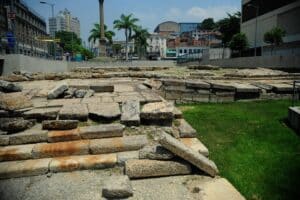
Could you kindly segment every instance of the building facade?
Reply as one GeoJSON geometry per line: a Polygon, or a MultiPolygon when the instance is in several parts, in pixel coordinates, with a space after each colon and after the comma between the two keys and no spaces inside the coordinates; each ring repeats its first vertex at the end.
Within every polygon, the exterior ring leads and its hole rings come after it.
{"type": "Polygon", "coordinates": [[[296,52],[300,52],[299,44],[300,38],[300,0],[279,0],[275,1],[267,0],[262,1],[256,0],[242,0],[242,17],[241,32],[245,33],[248,39],[250,47],[254,48],[256,42],[256,48],[263,51],[263,50],[267,45],[263,40],[265,33],[274,27],[279,27],[285,30],[286,35],[283,39],[286,46],[294,46],[296,52]],[[255,32],[257,36],[255,42],[255,32]]]}
{"type": "Polygon", "coordinates": [[[184,33],[189,32],[197,31],[201,25],[201,23],[179,23],[180,31],[180,33],[184,33]]]}
{"type": "Polygon", "coordinates": [[[54,37],[56,32],[60,31],[64,31],[73,32],[80,38],[80,22],[78,18],[72,16],[70,11],[66,9],[64,11],[60,11],[54,18],[49,18],[49,28],[50,36],[54,37]]]}
{"type": "Polygon", "coordinates": [[[168,22],[164,22],[160,24],[155,28],[154,32],[162,36],[170,36],[172,34],[176,34],[180,32],[180,27],[178,23],[170,21],[166,21],[168,22]]]}
{"type": "Polygon", "coordinates": [[[158,34],[151,34],[149,38],[147,40],[148,45],[147,49],[147,53],[152,55],[153,53],[161,58],[166,58],[167,48],[167,38],[158,34]]]}
{"type": "Polygon", "coordinates": [[[22,0],[1,0],[0,18],[1,22],[0,28],[1,40],[1,53],[18,53],[26,55],[35,56],[44,56],[48,54],[47,43],[39,39],[40,38],[47,37],[46,28],[46,23],[43,17],[42,17],[36,12],[32,9],[22,0]]]}

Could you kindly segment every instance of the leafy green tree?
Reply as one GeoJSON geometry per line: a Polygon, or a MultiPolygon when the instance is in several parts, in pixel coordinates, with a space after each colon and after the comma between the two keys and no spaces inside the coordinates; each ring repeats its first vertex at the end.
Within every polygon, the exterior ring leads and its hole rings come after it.
{"type": "Polygon", "coordinates": [[[264,34],[264,42],[268,44],[271,44],[272,48],[271,46],[271,55],[272,55],[274,47],[274,46],[278,46],[283,43],[283,38],[286,34],[285,30],[284,30],[279,27],[275,27],[273,28],[269,31],[264,34]]]}
{"type": "Polygon", "coordinates": [[[147,40],[150,36],[150,34],[147,29],[143,29],[141,26],[137,26],[132,30],[134,30],[134,34],[131,38],[135,40],[135,42],[137,49],[138,54],[140,58],[145,55],[146,49],[148,45],[147,40]]]}
{"type": "Polygon", "coordinates": [[[228,46],[229,44],[229,43],[234,35],[240,32],[240,27],[241,13],[239,12],[235,12],[237,13],[231,14],[227,13],[228,16],[226,18],[222,19],[217,22],[217,27],[222,34],[222,41],[225,46],[228,46]]]}
{"type": "Polygon", "coordinates": [[[122,49],[122,45],[120,44],[114,44],[112,45],[112,49],[114,53],[114,54],[119,55],[122,49]]]}
{"type": "Polygon", "coordinates": [[[212,30],[214,29],[216,25],[213,18],[207,18],[203,20],[200,27],[201,30],[212,30]]]}
{"type": "Polygon", "coordinates": [[[132,36],[132,32],[135,27],[136,29],[136,22],[140,21],[138,20],[140,19],[134,18],[132,14],[125,16],[127,15],[122,14],[120,17],[120,19],[114,21],[114,28],[118,29],[116,30],[121,30],[123,29],[125,33],[126,45],[125,49],[126,55],[126,60],[128,60],[128,44],[129,40],[132,36]]]}
{"type": "MultiPolygon", "coordinates": [[[[95,22],[94,27],[90,32],[90,35],[88,39],[89,42],[93,41],[94,44],[97,39],[100,39],[101,31],[100,25],[97,22],[96,24],[95,22]]],[[[105,24],[104,27],[105,33],[105,37],[109,42],[111,45],[113,42],[113,38],[115,35],[115,33],[113,31],[107,30],[107,26],[105,24]]]]}
{"type": "Polygon", "coordinates": [[[232,50],[240,51],[239,52],[240,57],[241,55],[243,50],[247,49],[249,45],[248,42],[246,35],[243,33],[238,33],[234,35],[231,40],[229,45],[232,50]]]}

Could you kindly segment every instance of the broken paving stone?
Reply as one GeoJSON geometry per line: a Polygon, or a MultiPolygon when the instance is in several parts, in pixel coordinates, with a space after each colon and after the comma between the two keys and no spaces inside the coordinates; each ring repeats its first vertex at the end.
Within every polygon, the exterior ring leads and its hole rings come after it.
{"type": "Polygon", "coordinates": [[[56,119],[59,112],[61,108],[62,107],[47,107],[45,108],[36,108],[23,113],[24,117],[28,119],[37,119],[38,121],[45,120],[54,120],[56,119]]]}
{"type": "Polygon", "coordinates": [[[180,138],[179,140],[188,147],[192,149],[197,152],[198,152],[207,157],[209,156],[209,152],[206,146],[202,143],[196,138],[180,138]]]}
{"type": "Polygon", "coordinates": [[[20,117],[16,118],[0,118],[0,130],[8,132],[9,134],[11,133],[15,133],[26,130],[26,129],[30,128],[35,125],[36,121],[37,120],[25,120],[24,118],[20,117]]]}
{"type": "Polygon", "coordinates": [[[183,119],[179,119],[179,124],[178,128],[179,132],[181,138],[191,138],[196,137],[197,133],[195,129],[183,119]]]}
{"type": "Polygon", "coordinates": [[[43,121],[42,124],[43,129],[48,130],[67,130],[74,129],[78,127],[78,120],[45,120],[47,121],[43,121]]]}
{"type": "Polygon", "coordinates": [[[101,103],[97,104],[92,103],[88,104],[89,116],[92,119],[98,121],[111,121],[115,120],[119,118],[121,114],[120,110],[119,105],[118,103],[101,103]]]}
{"type": "Polygon", "coordinates": [[[108,198],[127,198],[131,196],[133,196],[133,189],[130,181],[128,177],[129,176],[111,176],[106,180],[104,185],[102,189],[102,196],[108,198]]]}
{"type": "Polygon", "coordinates": [[[129,176],[131,178],[138,178],[155,177],[168,176],[177,175],[181,175],[190,174],[192,170],[190,164],[187,163],[182,161],[183,162],[175,161],[166,161],[152,160],[148,160],[144,159],[146,160],[129,160],[125,162],[125,174],[129,176]]]}
{"type": "Polygon", "coordinates": [[[127,151],[123,152],[118,152],[117,155],[117,163],[122,166],[124,166],[126,161],[128,160],[139,159],[139,151],[127,151]]]}
{"type": "Polygon", "coordinates": [[[75,98],[82,98],[87,94],[87,90],[79,89],[80,90],[76,90],[74,94],[75,98]]]}
{"type": "Polygon", "coordinates": [[[84,104],[70,104],[72,105],[66,104],[61,109],[59,113],[59,119],[62,120],[73,120],[86,121],[88,118],[88,110],[86,105],[84,104]]]}
{"type": "Polygon", "coordinates": [[[19,133],[10,135],[9,137],[9,141],[10,145],[14,145],[27,144],[34,143],[47,142],[48,135],[47,137],[48,132],[47,131],[32,129],[31,129],[24,132],[19,133]]]}
{"type": "Polygon", "coordinates": [[[68,88],[68,90],[64,91],[64,94],[63,95],[65,99],[73,98],[74,96],[74,94],[76,90],[76,88],[68,88]]]}
{"type": "Polygon", "coordinates": [[[123,135],[124,125],[119,124],[115,123],[117,124],[106,124],[94,126],[90,126],[82,127],[80,129],[80,135],[82,139],[96,139],[103,138],[118,137],[122,137],[123,135]]]}
{"type": "Polygon", "coordinates": [[[121,123],[122,123],[128,126],[139,126],[140,124],[140,102],[135,100],[129,100],[122,103],[122,108],[121,123]]]}
{"type": "Polygon", "coordinates": [[[163,146],[156,144],[155,145],[147,146],[143,147],[140,151],[139,149],[139,158],[142,159],[159,160],[169,160],[173,158],[174,156],[174,154],[168,150],[163,147],[163,146]]]}
{"type": "Polygon", "coordinates": [[[214,162],[210,160],[198,152],[195,151],[185,145],[181,142],[169,135],[163,132],[162,132],[160,133],[159,134],[159,143],[164,147],[173,153],[185,160],[191,163],[201,170],[214,177],[217,173],[218,175],[218,170],[214,162]]]}
{"type": "Polygon", "coordinates": [[[84,98],[89,98],[93,96],[95,92],[94,90],[89,89],[88,91],[87,89],[86,95],[85,93],[84,98]]]}
{"type": "Polygon", "coordinates": [[[22,90],[22,86],[21,86],[18,84],[2,80],[0,80],[0,91],[2,91],[6,93],[15,92],[21,92],[22,90]]]}
{"type": "Polygon", "coordinates": [[[0,93],[0,109],[5,110],[12,111],[27,108],[32,107],[33,105],[29,97],[25,96],[23,93],[17,92],[19,93],[9,93],[3,94],[5,93],[0,93]]]}
{"type": "Polygon", "coordinates": [[[58,85],[50,91],[49,92],[47,98],[50,99],[54,99],[58,98],[63,95],[63,94],[67,89],[68,91],[68,85],[66,83],[62,83],[58,85]]]}
{"type": "Polygon", "coordinates": [[[173,121],[173,113],[174,107],[171,103],[165,102],[159,102],[155,103],[149,103],[145,105],[143,107],[140,115],[142,123],[148,125],[160,125],[171,126],[173,121]]]}
{"type": "Polygon", "coordinates": [[[91,86],[90,84],[90,89],[94,90],[94,91],[99,93],[108,92],[114,92],[114,85],[100,84],[92,84],[91,86]]]}

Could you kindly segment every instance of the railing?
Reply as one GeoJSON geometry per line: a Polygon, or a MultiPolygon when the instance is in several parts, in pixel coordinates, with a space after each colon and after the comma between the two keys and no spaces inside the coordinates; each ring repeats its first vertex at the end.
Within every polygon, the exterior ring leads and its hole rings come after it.
{"type": "Polygon", "coordinates": [[[191,62],[197,61],[201,61],[202,59],[203,53],[201,52],[199,53],[193,53],[187,54],[180,56],[177,57],[177,64],[181,64],[191,62]]]}
{"type": "Polygon", "coordinates": [[[297,100],[299,100],[300,98],[300,80],[296,80],[295,82],[294,80],[293,87],[293,96],[292,105],[295,106],[296,99],[297,100]]]}

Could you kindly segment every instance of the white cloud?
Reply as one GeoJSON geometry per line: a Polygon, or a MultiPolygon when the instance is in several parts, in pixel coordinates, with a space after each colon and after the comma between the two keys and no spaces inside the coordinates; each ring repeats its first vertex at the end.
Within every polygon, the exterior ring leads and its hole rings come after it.
{"type": "Polygon", "coordinates": [[[222,18],[226,17],[227,14],[225,13],[233,13],[239,10],[239,8],[230,6],[221,6],[217,7],[207,7],[209,8],[194,7],[190,8],[186,13],[186,14],[188,18],[197,19],[198,21],[207,18],[213,18],[216,20],[222,19],[222,18]]]}

